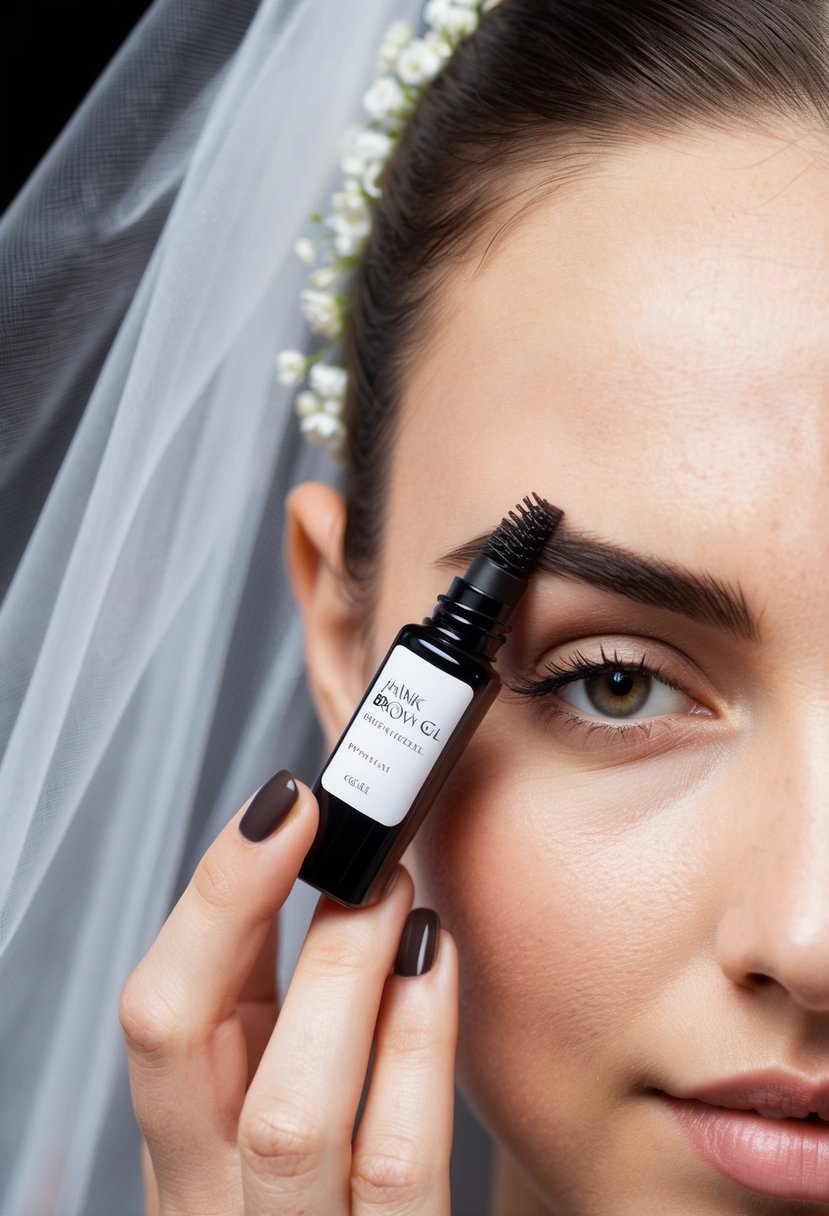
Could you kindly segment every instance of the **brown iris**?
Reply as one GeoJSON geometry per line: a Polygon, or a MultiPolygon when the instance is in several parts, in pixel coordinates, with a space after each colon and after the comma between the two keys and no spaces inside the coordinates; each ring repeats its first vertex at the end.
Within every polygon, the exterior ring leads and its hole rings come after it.
{"type": "Polygon", "coordinates": [[[590,704],[597,712],[614,717],[623,717],[637,712],[645,704],[651,691],[652,677],[647,673],[616,668],[584,680],[585,694],[590,704]]]}

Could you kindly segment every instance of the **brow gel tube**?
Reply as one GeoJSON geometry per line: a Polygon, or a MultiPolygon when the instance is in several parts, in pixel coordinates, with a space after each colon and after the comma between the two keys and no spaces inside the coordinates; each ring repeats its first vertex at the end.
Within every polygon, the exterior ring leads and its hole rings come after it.
{"type": "Polygon", "coordinates": [[[345,730],[312,788],[321,808],[318,832],[298,874],[304,881],[346,906],[357,907],[375,902],[450,771],[500,691],[501,681],[492,660],[510,630],[508,621],[519,602],[541,549],[563,515],[535,494],[505,518],[462,578],[455,578],[423,624],[407,624],[399,631],[345,730]]]}

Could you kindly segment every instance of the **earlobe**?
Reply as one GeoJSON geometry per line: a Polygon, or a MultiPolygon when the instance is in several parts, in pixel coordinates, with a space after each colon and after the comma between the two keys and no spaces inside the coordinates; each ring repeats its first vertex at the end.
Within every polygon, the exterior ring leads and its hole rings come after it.
{"type": "Polygon", "coordinates": [[[343,564],[343,540],[345,525],[345,505],[341,495],[326,484],[311,482],[298,485],[287,498],[286,557],[296,598],[304,618],[306,655],[312,693],[322,725],[331,744],[339,737],[364,689],[366,655],[359,614],[349,594],[343,564]]]}

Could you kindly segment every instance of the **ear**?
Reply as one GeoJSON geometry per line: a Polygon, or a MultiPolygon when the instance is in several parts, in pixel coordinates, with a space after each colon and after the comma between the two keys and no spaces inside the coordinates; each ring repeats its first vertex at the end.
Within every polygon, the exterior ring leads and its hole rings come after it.
{"type": "Polygon", "coordinates": [[[345,506],[342,496],[327,485],[309,482],[293,488],[287,499],[286,558],[296,598],[304,618],[306,657],[312,693],[320,720],[331,746],[344,729],[364,689],[367,658],[364,640],[360,628],[360,615],[348,592],[343,562],[343,541],[345,525],[345,506]]]}

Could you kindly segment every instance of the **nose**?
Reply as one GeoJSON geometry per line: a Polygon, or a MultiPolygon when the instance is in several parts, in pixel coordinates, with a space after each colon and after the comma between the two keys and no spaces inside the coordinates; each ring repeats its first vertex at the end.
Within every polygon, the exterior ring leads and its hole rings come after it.
{"type": "Polygon", "coordinates": [[[791,750],[745,775],[735,796],[737,804],[734,815],[725,812],[729,823],[724,868],[724,889],[716,938],[717,959],[724,974],[737,985],[751,989],[775,987],[806,1012],[829,1013],[829,766],[823,755],[826,751],[825,739],[816,747],[791,750]]]}

